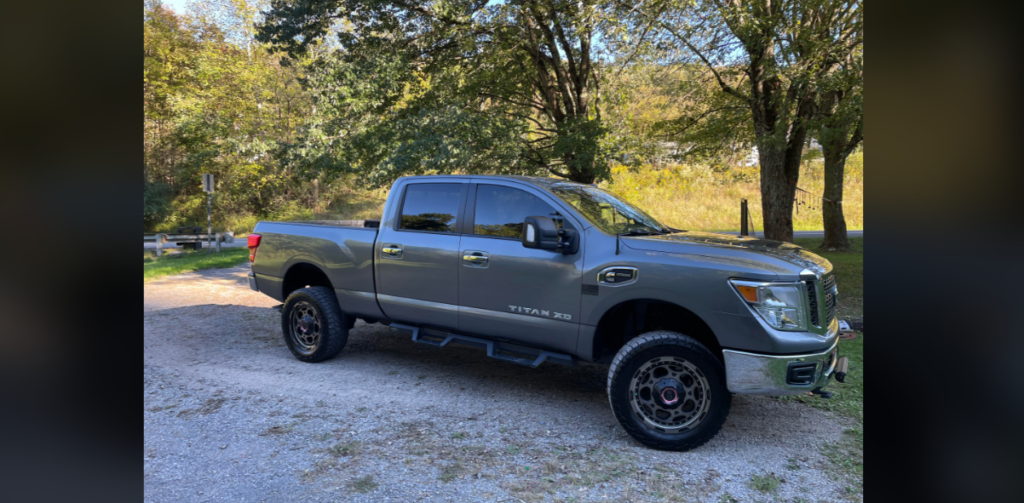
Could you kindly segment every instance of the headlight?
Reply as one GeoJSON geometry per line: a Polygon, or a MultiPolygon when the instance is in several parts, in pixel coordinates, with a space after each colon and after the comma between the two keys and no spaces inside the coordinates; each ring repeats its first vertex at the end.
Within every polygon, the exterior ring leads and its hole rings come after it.
{"type": "Polygon", "coordinates": [[[802,331],[806,329],[805,301],[804,303],[805,287],[800,283],[767,283],[731,280],[733,286],[744,300],[772,327],[780,330],[795,331],[802,331]]]}

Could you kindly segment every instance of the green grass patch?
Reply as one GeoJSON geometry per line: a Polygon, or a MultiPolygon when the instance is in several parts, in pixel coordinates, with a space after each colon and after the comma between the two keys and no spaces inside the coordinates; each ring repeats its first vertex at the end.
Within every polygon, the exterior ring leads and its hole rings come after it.
{"type": "Polygon", "coordinates": [[[854,251],[848,252],[832,252],[817,250],[824,240],[820,238],[800,238],[794,239],[794,243],[815,253],[825,258],[831,262],[834,268],[837,287],[839,291],[839,302],[837,308],[837,313],[840,319],[863,316],[863,237],[849,239],[854,251]]]}
{"type": "Polygon", "coordinates": [[[348,487],[353,491],[360,493],[366,493],[372,491],[378,487],[378,485],[374,480],[373,475],[367,475],[367,476],[355,479],[354,479],[348,483],[348,487]]]}
{"type": "Polygon", "coordinates": [[[784,480],[773,474],[758,475],[754,474],[748,482],[750,488],[766,494],[776,494],[784,480]]]}
{"type": "Polygon", "coordinates": [[[248,260],[249,250],[245,248],[222,248],[221,252],[208,253],[208,250],[184,251],[176,253],[166,253],[160,257],[156,257],[154,252],[144,252],[144,282],[146,282],[168,276],[205,269],[234,267],[243,263],[248,260]]]}
{"type": "Polygon", "coordinates": [[[806,394],[780,397],[780,400],[800,402],[819,409],[833,412],[840,415],[852,418],[862,424],[863,418],[863,353],[864,337],[863,332],[857,332],[857,337],[852,340],[839,340],[838,355],[849,357],[849,366],[845,383],[839,383],[831,379],[824,389],[832,393],[832,398],[826,399],[806,394]]]}

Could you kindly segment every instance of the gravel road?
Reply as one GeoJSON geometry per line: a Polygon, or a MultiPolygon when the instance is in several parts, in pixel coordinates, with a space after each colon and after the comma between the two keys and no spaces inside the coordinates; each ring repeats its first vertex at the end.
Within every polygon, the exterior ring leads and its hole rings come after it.
{"type": "Polygon", "coordinates": [[[806,406],[765,397],[735,396],[729,420],[716,438],[691,453],[669,453],[647,449],[629,438],[614,420],[605,395],[606,366],[585,364],[569,367],[549,364],[533,369],[487,358],[482,351],[463,347],[436,348],[413,343],[407,336],[384,326],[357,323],[342,354],[326,362],[311,365],[295,360],[284,345],[275,300],[248,289],[248,264],[237,268],[199,271],[144,284],[144,472],[146,501],[812,501],[847,499],[846,482],[819,451],[826,444],[839,441],[851,423],[806,406]],[[772,493],[755,489],[751,480],[781,481],[772,493]]]}

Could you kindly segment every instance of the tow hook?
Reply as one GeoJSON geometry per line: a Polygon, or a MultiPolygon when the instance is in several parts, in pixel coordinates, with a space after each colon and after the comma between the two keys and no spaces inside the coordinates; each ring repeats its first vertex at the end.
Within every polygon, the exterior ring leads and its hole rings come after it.
{"type": "Polygon", "coordinates": [[[826,399],[832,398],[832,394],[831,392],[822,390],[821,387],[817,387],[809,393],[820,395],[821,398],[826,399]]]}
{"type": "Polygon", "coordinates": [[[849,360],[846,356],[839,358],[836,364],[835,371],[835,379],[841,383],[845,383],[845,378],[847,374],[849,360]]]}

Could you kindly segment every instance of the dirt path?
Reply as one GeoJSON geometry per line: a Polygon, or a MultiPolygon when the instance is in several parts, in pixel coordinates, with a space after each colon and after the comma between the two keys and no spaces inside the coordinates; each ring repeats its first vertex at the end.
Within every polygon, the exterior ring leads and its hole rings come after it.
{"type": "Polygon", "coordinates": [[[357,324],[340,356],[318,365],[295,361],[282,341],[277,302],[247,288],[247,266],[180,275],[144,284],[145,497],[147,501],[652,501],[707,501],[836,500],[844,497],[846,483],[832,474],[818,449],[839,439],[848,425],[816,409],[763,397],[735,396],[730,417],[718,437],[691,453],[669,453],[650,450],[631,440],[615,422],[604,393],[606,366],[586,364],[570,367],[547,364],[531,369],[487,358],[482,351],[459,347],[440,349],[412,343],[407,336],[380,325],[357,324]],[[750,488],[751,478],[771,474],[783,480],[773,495],[750,488]]]}

